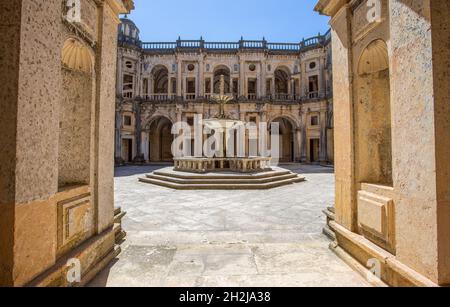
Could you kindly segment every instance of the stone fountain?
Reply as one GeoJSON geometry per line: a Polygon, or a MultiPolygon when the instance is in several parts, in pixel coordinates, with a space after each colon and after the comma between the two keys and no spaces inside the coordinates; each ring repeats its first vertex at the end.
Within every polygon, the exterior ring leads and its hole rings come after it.
{"type": "MultiPolygon", "coordinates": [[[[220,85],[220,94],[212,98],[219,104],[219,113],[211,119],[203,120],[202,124],[216,135],[215,139],[215,155],[190,156],[174,157],[174,167],[160,170],[139,179],[142,182],[178,189],[267,189],[304,181],[305,178],[282,168],[271,166],[272,157],[252,156],[245,153],[245,146],[239,150],[241,154],[235,155],[234,149],[229,151],[227,146],[231,133],[245,126],[245,122],[230,118],[225,111],[225,105],[231,101],[231,97],[224,95],[224,76],[221,76],[220,85]]],[[[240,141],[245,141],[245,131],[240,141]]]]}

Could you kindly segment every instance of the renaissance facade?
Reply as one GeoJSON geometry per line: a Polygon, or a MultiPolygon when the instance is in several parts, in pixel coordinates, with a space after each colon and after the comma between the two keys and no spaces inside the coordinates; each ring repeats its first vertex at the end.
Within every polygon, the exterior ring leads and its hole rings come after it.
{"type": "Polygon", "coordinates": [[[203,40],[178,40],[174,42],[160,42],[142,43],[139,38],[139,30],[131,20],[123,18],[119,27],[118,46],[115,156],[117,164],[136,162],[172,162],[171,146],[173,139],[171,128],[174,123],[184,121],[192,125],[195,114],[201,114],[205,120],[211,118],[219,112],[219,104],[212,98],[222,92],[233,99],[225,107],[225,113],[231,118],[247,122],[278,122],[280,126],[280,162],[302,162],[333,163],[333,119],[331,49],[330,32],[298,43],[269,43],[264,39],[260,41],[249,41],[242,39],[238,42],[207,42],[203,40]]]}

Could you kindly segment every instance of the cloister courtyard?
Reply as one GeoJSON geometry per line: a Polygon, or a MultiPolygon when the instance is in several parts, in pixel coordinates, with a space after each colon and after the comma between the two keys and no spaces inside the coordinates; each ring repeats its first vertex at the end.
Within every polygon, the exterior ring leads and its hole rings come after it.
{"type": "Polygon", "coordinates": [[[263,191],[200,191],[196,190],[180,191],[138,182],[138,178],[168,165],[130,166],[115,168],[115,204],[128,214],[122,220],[123,228],[128,234],[122,246],[122,253],[91,282],[90,286],[244,286],[369,286],[366,281],[327,248],[331,241],[322,234],[325,218],[322,211],[333,204],[334,192],[334,176],[332,168],[312,165],[286,164],[280,166],[306,177],[305,182],[263,191]]]}

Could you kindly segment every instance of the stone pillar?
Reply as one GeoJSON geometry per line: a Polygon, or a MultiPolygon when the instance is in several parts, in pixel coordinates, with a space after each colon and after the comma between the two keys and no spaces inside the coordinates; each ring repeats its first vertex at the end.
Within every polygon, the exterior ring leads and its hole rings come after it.
{"type": "MultiPolygon", "coordinates": [[[[328,160],[327,157],[327,110],[326,106],[325,106],[321,108],[320,113],[319,119],[320,121],[320,143],[319,158],[319,162],[323,164],[326,164],[328,160]]],[[[325,105],[326,102],[321,103],[325,105]]]]}
{"type": "Polygon", "coordinates": [[[144,162],[143,154],[142,149],[142,138],[141,111],[141,107],[139,102],[135,102],[133,108],[134,108],[135,120],[135,135],[136,153],[136,157],[134,158],[134,162],[144,162]]]}
{"type": "Polygon", "coordinates": [[[245,61],[242,59],[240,59],[240,77],[239,81],[240,85],[239,94],[240,96],[244,97],[248,96],[246,95],[245,82],[246,84],[245,75],[245,61]]]}
{"type": "Polygon", "coordinates": [[[302,131],[301,128],[296,128],[294,132],[294,158],[295,162],[299,162],[301,161],[302,151],[301,147],[302,143],[302,134],[301,136],[302,131]]]}
{"type": "MultiPolygon", "coordinates": [[[[448,45],[450,38],[449,18],[450,14],[448,1],[442,0],[433,1],[427,0],[416,1],[411,5],[405,5],[404,1],[391,0],[389,4],[390,20],[391,109],[392,113],[392,143],[394,186],[397,196],[395,203],[396,239],[397,243],[396,258],[403,263],[440,285],[450,285],[450,164],[449,160],[450,152],[450,82],[448,74],[450,63],[450,51],[448,45]],[[426,110],[418,117],[416,110],[426,110]]],[[[339,104],[334,111],[339,112],[339,104]]]]}
{"type": "Polygon", "coordinates": [[[265,61],[262,61],[261,64],[261,87],[260,96],[263,97],[267,96],[266,93],[266,68],[267,66],[265,61]]]}
{"type": "Polygon", "coordinates": [[[121,53],[120,53],[117,58],[117,76],[116,85],[117,83],[116,94],[119,95],[121,96],[119,97],[123,97],[123,57],[121,53]]]}
{"type": "Polygon", "coordinates": [[[168,88],[167,92],[169,99],[170,97],[170,96],[172,93],[172,82],[171,84],[172,79],[171,81],[172,78],[170,74],[168,74],[168,88]]]}
{"type": "Polygon", "coordinates": [[[230,75],[230,94],[233,94],[233,79],[230,75]]]}
{"type": "Polygon", "coordinates": [[[220,78],[220,95],[224,95],[225,93],[224,94],[225,90],[225,84],[224,75],[221,75],[220,78]]]}
{"type": "Polygon", "coordinates": [[[182,97],[182,81],[183,83],[182,76],[182,62],[179,58],[177,61],[177,97],[180,98],[182,97]]]}
{"type": "Polygon", "coordinates": [[[292,82],[291,82],[292,80],[290,76],[287,82],[287,94],[290,95],[292,90],[292,82]]]}
{"type": "Polygon", "coordinates": [[[304,163],[307,162],[307,112],[302,107],[301,114],[301,141],[300,150],[301,154],[300,158],[300,162],[304,163]]]}
{"type": "Polygon", "coordinates": [[[204,56],[202,53],[200,56],[198,78],[198,83],[197,94],[198,96],[203,98],[205,95],[205,87],[204,68],[204,56]]]}
{"type": "Polygon", "coordinates": [[[150,97],[153,93],[154,95],[154,77],[152,73],[149,78],[149,88],[148,93],[150,97]]]}
{"type": "Polygon", "coordinates": [[[275,86],[275,78],[274,76],[271,80],[271,92],[272,98],[275,98],[276,91],[275,86]]]}
{"type": "Polygon", "coordinates": [[[356,210],[356,190],[354,184],[354,158],[353,121],[353,96],[352,91],[353,87],[352,76],[352,54],[351,49],[352,41],[351,37],[352,29],[351,21],[352,15],[350,7],[344,6],[335,16],[331,21],[332,35],[333,70],[338,72],[333,79],[335,115],[335,163],[336,185],[336,197],[335,202],[336,222],[351,231],[357,231],[357,222],[355,218],[356,210]]]}
{"type": "Polygon", "coordinates": [[[122,120],[122,113],[120,109],[116,109],[115,124],[115,163],[117,164],[121,164],[122,162],[122,142],[121,138],[122,120]]]}

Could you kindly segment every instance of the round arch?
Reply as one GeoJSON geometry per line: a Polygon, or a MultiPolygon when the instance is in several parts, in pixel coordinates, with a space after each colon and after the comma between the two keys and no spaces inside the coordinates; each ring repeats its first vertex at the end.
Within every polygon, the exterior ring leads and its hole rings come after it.
{"type": "Polygon", "coordinates": [[[280,142],[279,146],[280,162],[294,162],[295,160],[296,150],[295,150],[298,146],[296,135],[297,127],[298,127],[296,123],[293,119],[288,116],[283,115],[281,116],[274,116],[269,123],[269,128],[271,123],[275,122],[279,122],[279,138],[280,142]]]}
{"type": "Polygon", "coordinates": [[[362,183],[369,183],[392,186],[393,182],[392,173],[392,137],[391,133],[392,127],[391,119],[390,86],[390,75],[388,51],[387,45],[385,41],[381,39],[374,39],[362,51],[356,68],[355,81],[356,94],[355,101],[360,102],[355,107],[355,121],[358,128],[355,134],[355,159],[357,166],[355,175],[357,180],[362,183]]]}
{"type": "Polygon", "coordinates": [[[223,64],[219,64],[214,67],[213,74],[213,89],[215,94],[219,94],[220,92],[220,81],[222,74],[224,77],[224,89],[225,93],[229,93],[231,88],[230,84],[231,82],[231,70],[228,66],[223,64]]]}
{"type": "Polygon", "coordinates": [[[85,44],[77,38],[69,37],[64,41],[61,54],[61,62],[63,66],[69,69],[79,71],[86,73],[91,74],[93,73],[94,69],[95,58],[92,50],[85,44]]]}
{"type": "Polygon", "coordinates": [[[164,94],[168,93],[169,70],[165,65],[159,64],[152,69],[151,74],[153,77],[153,93],[158,94],[164,94]]]}
{"type": "Polygon", "coordinates": [[[275,83],[275,93],[278,94],[289,94],[289,84],[291,76],[291,72],[289,68],[285,66],[279,66],[275,69],[274,73],[275,83]]]}
{"type": "Polygon", "coordinates": [[[373,74],[374,73],[389,69],[389,62],[387,44],[382,39],[377,39],[372,41],[365,47],[361,53],[358,63],[358,75],[362,76],[363,75],[373,74]]]}
{"type": "Polygon", "coordinates": [[[148,156],[147,159],[152,162],[173,162],[173,157],[171,148],[174,137],[172,134],[172,128],[173,124],[172,120],[168,117],[163,115],[156,115],[146,122],[144,134],[145,132],[148,136],[147,140],[148,140],[147,148],[144,149],[148,156]]]}

